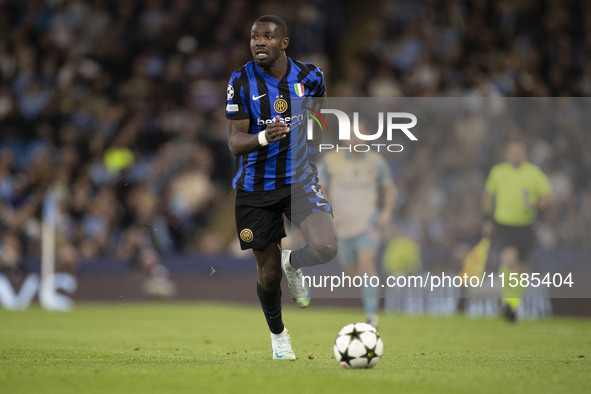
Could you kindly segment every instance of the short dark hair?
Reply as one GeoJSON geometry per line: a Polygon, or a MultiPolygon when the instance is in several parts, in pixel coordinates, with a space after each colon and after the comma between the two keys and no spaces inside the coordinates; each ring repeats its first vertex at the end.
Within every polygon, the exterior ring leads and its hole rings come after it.
{"type": "Polygon", "coordinates": [[[275,15],[264,15],[260,17],[253,23],[274,23],[277,27],[278,29],[282,31],[284,37],[287,37],[287,27],[284,21],[279,17],[275,15]]]}

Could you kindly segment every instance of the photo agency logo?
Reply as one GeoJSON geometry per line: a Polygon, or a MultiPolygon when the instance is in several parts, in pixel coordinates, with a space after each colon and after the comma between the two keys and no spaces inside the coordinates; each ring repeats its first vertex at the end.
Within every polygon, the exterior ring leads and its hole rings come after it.
{"type": "Polygon", "coordinates": [[[385,151],[394,153],[403,151],[404,145],[392,142],[395,136],[401,131],[410,141],[418,141],[417,137],[409,130],[417,124],[417,119],[414,114],[405,112],[378,112],[377,116],[378,130],[369,135],[368,130],[361,130],[359,112],[353,112],[353,121],[351,125],[351,119],[346,112],[336,109],[320,109],[319,112],[307,106],[307,140],[313,140],[315,123],[319,128],[321,132],[328,131],[328,126],[324,114],[331,114],[336,116],[338,124],[338,144],[324,143],[319,144],[319,152],[334,150],[343,151],[367,152],[372,150],[379,152],[385,151]],[[384,131],[386,143],[382,142],[384,138],[384,131]]]}

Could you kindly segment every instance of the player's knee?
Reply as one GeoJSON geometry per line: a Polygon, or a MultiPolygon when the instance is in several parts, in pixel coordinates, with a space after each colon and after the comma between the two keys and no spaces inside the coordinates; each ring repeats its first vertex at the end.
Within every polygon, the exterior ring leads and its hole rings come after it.
{"type": "Polygon", "coordinates": [[[282,272],[280,267],[266,267],[263,269],[259,268],[258,275],[257,279],[260,286],[264,289],[269,290],[275,289],[280,285],[282,276],[282,272]]]}
{"type": "Polygon", "coordinates": [[[336,240],[328,240],[318,240],[311,242],[310,247],[311,251],[317,259],[323,264],[328,262],[335,258],[337,254],[338,249],[336,240]]]}
{"type": "Polygon", "coordinates": [[[275,289],[280,286],[281,278],[281,271],[277,272],[279,273],[273,272],[274,273],[268,272],[258,274],[258,282],[261,287],[266,290],[270,290],[275,289]]]}

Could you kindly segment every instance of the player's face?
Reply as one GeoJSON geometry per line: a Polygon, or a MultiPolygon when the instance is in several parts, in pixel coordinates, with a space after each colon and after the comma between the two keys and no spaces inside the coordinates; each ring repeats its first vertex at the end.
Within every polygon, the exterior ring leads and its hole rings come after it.
{"type": "Polygon", "coordinates": [[[507,147],[506,154],[506,160],[514,166],[518,167],[525,161],[527,156],[525,146],[521,143],[512,143],[507,147]]]}
{"type": "Polygon", "coordinates": [[[278,29],[276,24],[264,22],[265,23],[255,23],[251,30],[250,48],[256,64],[262,67],[267,67],[271,65],[281,56],[283,51],[287,46],[288,42],[288,38],[283,36],[280,29],[278,29]]]}

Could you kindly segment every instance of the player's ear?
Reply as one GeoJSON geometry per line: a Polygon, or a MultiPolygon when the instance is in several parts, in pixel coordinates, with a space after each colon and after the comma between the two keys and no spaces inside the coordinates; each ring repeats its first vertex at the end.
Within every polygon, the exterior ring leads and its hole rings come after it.
{"type": "Polygon", "coordinates": [[[284,50],[288,47],[289,42],[289,38],[288,37],[284,37],[281,44],[281,49],[284,50]]]}

